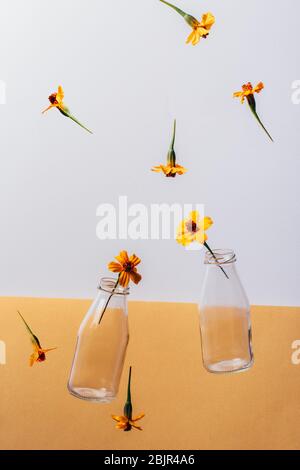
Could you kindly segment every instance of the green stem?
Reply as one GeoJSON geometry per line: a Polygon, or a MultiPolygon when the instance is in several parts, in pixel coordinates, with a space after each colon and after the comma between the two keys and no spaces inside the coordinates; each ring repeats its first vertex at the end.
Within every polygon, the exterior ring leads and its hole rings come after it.
{"type": "Polygon", "coordinates": [[[273,143],[274,141],[273,139],[265,127],[258,115],[256,111],[255,106],[253,106],[248,100],[249,106],[254,116],[262,128],[268,136],[273,143]]]}
{"type": "Polygon", "coordinates": [[[176,119],[174,119],[173,135],[170,147],[170,150],[174,150],[175,141],[176,135],[176,119]]]}
{"type": "Polygon", "coordinates": [[[39,340],[35,335],[24,318],[18,310],[17,312],[21,318],[27,330],[32,338],[32,340],[36,343],[38,347],[41,347],[39,340]]]}
{"type": "Polygon", "coordinates": [[[110,301],[114,294],[116,289],[117,289],[119,283],[120,275],[119,275],[115,285],[110,295],[107,300],[102,312],[98,323],[99,326],[101,322],[106,311],[110,301]]]}
{"type": "Polygon", "coordinates": [[[124,407],[124,414],[127,418],[131,420],[132,418],[132,409],[131,390],[131,382],[132,368],[130,365],[128,381],[127,394],[127,400],[124,407]]]}
{"type": "Polygon", "coordinates": [[[174,149],[176,134],[176,118],[174,121],[173,134],[172,139],[169,150],[167,160],[169,165],[174,166],[176,165],[176,155],[174,149]]]}
{"type": "Polygon", "coordinates": [[[176,11],[183,17],[185,18],[187,15],[186,13],[177,7],[170,3],[164,0],[159,0],[163,3],[167,5],[176,11]]]}
{"type": "Polygon", "coordinates": [[[91,131],[81,123],[74,117],[71,115],[69,115],[67,116],[81,127],[91,134],[93,134],[93,132],[91,131]]]}
{"type": "Polygon", "coordinates": [[[217,264],[222,271],[226,277],[228,280],[229,278],[227,274],[223,268],[219,263],[216,256],[207,243],[208,242],[204,242],[204,245],[206,248],[208,250],[215,260],[217,264]]]}

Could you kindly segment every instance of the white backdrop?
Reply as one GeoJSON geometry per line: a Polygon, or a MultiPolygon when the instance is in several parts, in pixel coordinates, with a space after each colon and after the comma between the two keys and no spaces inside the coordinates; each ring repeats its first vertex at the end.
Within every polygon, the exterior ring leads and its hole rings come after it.
{"type": "Polygon", "coordinates": [[[197,17],[210,9],[216,17],[216,23],[208,39],[195,47],[184,45],[190,30],[180,16],[156,0],[2,0],[0,14],[1,78],[6,84],[6,105],[0,105],[1,132],[0,183],[1,192],[0,295],[82,297],[93,296],[100,275],[107,275],[106,265],[120,249],[134,250],[142,259],[143,283],[132,289],[132,298],[152,300],[198,301],[204,271],[203,253],[187,252],[174,241],[101,241],[96,237],[97,207],[102,203],[117,204],[119,195],[126,195],[129,203],[204,203],[207,215],[214,217],[215,225],[208,233],[211,247],[233,248],[238,256],[240,274],[252,304],[300,305],[299,272],[299,156],[300,105],[292,104],[292,82],[300,78],[299,59],[299,31],[300,3],[294,0],[252,0],[249,6],[237,0],[173,0],[177,5],[197,17]],[[248,80],[253,82],[264,81],[266,88],[257,98],[259,114],[276,141],[273,145],[258,126],[247,107],[232,99],[232,93],[248,80]],[[169,144],[173,117],[178,119],[177,159],[190,170],[186,175],[170,180],[150,172],[151,166],[164,162],[169,144]],[[47,105],[47,97],[60,83],[64,86],[67,103],[76,116],[96,132],[92,137],[54,110],[42,117],[41,112],[47,105]]]}

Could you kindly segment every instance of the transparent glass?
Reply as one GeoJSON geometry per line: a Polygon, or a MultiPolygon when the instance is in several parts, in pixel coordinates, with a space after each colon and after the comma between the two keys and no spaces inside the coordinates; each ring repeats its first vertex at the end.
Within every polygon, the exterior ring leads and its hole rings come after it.
{"type": "Polygon", "coordinates": [[[205,259],[206,271],[199,308],[200,312],[200,327],[201,333],[203,362],[206,369],[213,373],[224,373],[237,372],[249,369],[253,364],[252,335],[249,302],[236,270],[236,256],[232,250],[214,250],[214,255],[207,253],[205,259]]]}
{"type": "Polygon", "coordinates": [[[116,280],[108,278],[102,278],[98,294],[86,315],[78,331],[77,343],[68,385],[69,392],[76,397],[86,400],[105,403],[112,401],[117,395],[129,337],[128,326],[127,297],[130,291],[119,286],[115,288],[116,280]]]}

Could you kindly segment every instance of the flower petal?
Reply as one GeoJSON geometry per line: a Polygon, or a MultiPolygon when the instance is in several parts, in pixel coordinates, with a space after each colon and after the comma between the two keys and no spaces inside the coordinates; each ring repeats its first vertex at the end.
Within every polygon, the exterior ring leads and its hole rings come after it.
{"type": "Polygon", "coordinates": [[[35,350],[35,352],[31,354],[29,361],[30,366],[31,368],[34,364],[34,363],[38,361],[39,357],[38,351],[37,353],[35,350]]]}
{"type": "Polygon", "coordinates": [[[61,104],[63,102],[64,96],[64,92],[62,86],[60,86],[58,87],[57,98],[56,96],[57,101],[61,104]]]}
{"type": "Polygon", "coordinates": [[[136,426],[135,424],[130,423],[132,427],[138,430],[142,431],[142,428],[140,426],[136,426]]]}
{"type": "Polygon", "coordinates": [[[136,284],[137,284],[141,281],[142,277],[140,274],[135,271],[131,271],[133,272],[130,272],[130,279],[136,284]]]}
{"type": "Polygon", "coordinates": [[[144,416],[145,418],[145,414],[143,413],[139,415],[131,420],[131,423],[133,423],[143,418],[144,416]]]}
{"type": "Polygon", "coordinates": [[[213,224],[214,223],[212,219],[213,218],[208,217],[204,217],[200,224],[201,228],[203,228],[204,231],[208,230],[213,224]]]}
{"type": "Polygon", "coordinates": [[[118,422],[124,422],[124,419],[127,419],[123,416],[120,416],[112,415],[112,419],[113,419],[118,422]]]}
{"type": "Polygon", "coordinates": [[[161,166],[156,166],[151,169],[151,171],[156,172],[158,173],[163,172],[163,165],[159,165],[161,166]]]}
{"type": "Polygon", "coordinates": [[[129,258],[129,261],[133,267],[134,267],[141,263],[141,259],[139,258],[134,254],[129,258]]]}
{"type": "Polygon", "coordinates": [[[253,92],[259,93],[264,89],[264,85],[263,82],[259,82],[257,86],[254,88],[253,92]]]}
{"type": "Polygon", "coordinates": [[[215,17],[211,12],[207,12],[209,13],[203,14],[201,23],[200,24],[200,25],[205,27],[208,30],[212,29],[211,28],[215,23],[215,17]]]}
{"type": "Polygon", "coordinates": [[[189,216],[190,220],[195,223],[198,224],[200,217],[199,212],[197,211],[192,211],[189,216]]]}
{"type": "Polygon", "coordinates": [[[108,264],[108,269],[113,272],[117,273],[121,272],[123,268],[121,264],[114,262],[112,262],[108,264]]]}
{"type": "Polygon", "coordinates": [[[43,111],[42,110],[42,114],[46,113],[48,111],[53,108],[57,107],[59,105],[55,104],[51,104],[50,106],[43,111]]]}
{"type": "Polygon", "coordinates": [[[127,251],[123,250],[124,251],[121,251],[119,255],[115,257],[117,260],[118,261],[123,265],[129,262],[129,259],[127,251]]]}
{"type": "Polygon", "coordinates": [[[128,285],[130,280],[130,276],[128,272],[122,271],[119,278],[119,282],[122,287],[126,288],[128,285]]]}

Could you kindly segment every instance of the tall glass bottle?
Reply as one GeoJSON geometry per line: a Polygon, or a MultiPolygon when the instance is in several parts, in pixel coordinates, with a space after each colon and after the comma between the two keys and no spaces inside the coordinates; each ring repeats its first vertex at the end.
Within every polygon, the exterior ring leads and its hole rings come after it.
{"type": "Polygon", "coordinates": [[[100,283],[98,294],[86,315],[78,331],[77,343],[68,385],[68,389],[71,394],[81,399],[98,402],[107,403],[114,399],[117,394],[129,337],[128,326],[127,297],[130,288],[116,287],[116,280],[109,278],[103,278],[100,283]]]}
{"type": "Polygon", "coordinates": [[[242,371],[251,367],[253,363],[252,338],[250,314],[250,305],[236,270],[236,257],[233,251],[227,250],[213,250],[214,256],[208,252],[205,257],[206,271],[200,304],[200,322],[203,362],[206,369],[213,373],[225,373],[242,371]],[[226,272],[224,273],[220,267],[226,272]]]}

